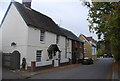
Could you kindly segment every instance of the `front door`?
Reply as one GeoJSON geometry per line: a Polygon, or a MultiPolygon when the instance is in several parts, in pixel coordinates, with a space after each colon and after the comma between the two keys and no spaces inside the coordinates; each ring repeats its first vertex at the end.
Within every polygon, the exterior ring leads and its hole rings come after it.
{"type": "Polygon", "coordinates": [[[20,69],[20,53],[18,51],[14,51],[11,55],[11,69],[20,69]]]}

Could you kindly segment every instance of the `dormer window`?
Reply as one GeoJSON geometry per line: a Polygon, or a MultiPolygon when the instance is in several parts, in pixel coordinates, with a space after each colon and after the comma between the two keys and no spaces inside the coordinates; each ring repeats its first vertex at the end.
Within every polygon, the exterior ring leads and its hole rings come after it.
{"type": "Polygon", "coordinates": [[[41,31],[40,34],[40,41],[44,41],[45,39],[45,31],[41,31]]]}

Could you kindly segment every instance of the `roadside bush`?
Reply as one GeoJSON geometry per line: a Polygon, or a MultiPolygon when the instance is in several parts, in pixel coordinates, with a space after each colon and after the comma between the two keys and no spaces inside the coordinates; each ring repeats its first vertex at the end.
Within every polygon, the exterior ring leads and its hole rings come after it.
{"type": "Polygon", "coordinates": [[[26,60],[25,56],[22,60],[22,68],[25,69],[26,65],[26,60]]]}

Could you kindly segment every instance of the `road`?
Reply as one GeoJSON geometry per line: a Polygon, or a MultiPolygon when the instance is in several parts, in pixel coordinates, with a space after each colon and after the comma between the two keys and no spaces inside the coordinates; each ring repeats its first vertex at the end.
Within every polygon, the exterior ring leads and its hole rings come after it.
{"type": "Polygon", "coordinates": [[[31,79],[109,79],[110,77],[110,73],[112,69],[111,67],[112,63],[113,62],[111,58],[100,58],[99,61],[95,61],[94,64],[90,65],[81,65],[65,69],[55,71],[46,73],[44,74],[37,75],[30,78],[31,79]]]}

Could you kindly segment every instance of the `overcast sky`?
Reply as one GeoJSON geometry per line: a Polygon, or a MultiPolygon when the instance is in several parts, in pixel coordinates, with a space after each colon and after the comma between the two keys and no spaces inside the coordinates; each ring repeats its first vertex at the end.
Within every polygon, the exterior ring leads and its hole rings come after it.
{"type": "MultiPolygon", "coordinates": [[[[57,24],[58,24],[62,27],[67,29],[71,31],[78,36],[81,34],[84,34],[86,36],[93,36],[93,38],[97,40],[97,36],[96,35],[89,32],[88,22],[87,21],[88,9],[81,4],[80,0],[32,0],[32,8],[52,18],[56,23],[57,24]]],[[[4,15],[7,9],[9,4],[10,4],[11,0],[0,0],[0,22],[1,22],[4,15]]],[[[17,1],[21,3],[23,1],[21,0],[14,0],[17,1]]]]}

